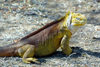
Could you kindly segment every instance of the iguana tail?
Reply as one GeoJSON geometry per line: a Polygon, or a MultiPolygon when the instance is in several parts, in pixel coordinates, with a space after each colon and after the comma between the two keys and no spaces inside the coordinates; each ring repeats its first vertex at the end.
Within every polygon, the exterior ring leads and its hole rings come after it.
{"type": "Polygon", "coordinates": [[[17,56],[17,49],[24,45],[24,42],[17,42],[19,43],[14,43],[6,46],[0,47],[0,57],[9,56],[17,56]]]}

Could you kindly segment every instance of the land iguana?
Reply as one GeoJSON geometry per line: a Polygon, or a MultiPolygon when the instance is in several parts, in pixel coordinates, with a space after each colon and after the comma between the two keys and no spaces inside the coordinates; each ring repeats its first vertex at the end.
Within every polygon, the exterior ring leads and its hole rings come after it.
{"type": "Polygon", "coordinates": [[[70,46],[69,45],[69,41],[73,33],[74,34],[77,30],[77,29],[86,24],[87,20],[85,16],[82,14],[78,13],[74,13],[69,11],[69,12],[66,13],[66,15],[57,20],[47,24],[41,28],[34,32],[33,32],[30,34],[22,38],[18,41],[12,44],[2,47],[0,47],[0,55],[1,57],[8,56],[18,56],[22,57],[23,62],[28,63],[32,62],[36,62],[38,63],[37,59],[33,57],[37,56],[40,57],[42,56],[46,56],[49,55],[53,53],[60,47],[61,47],[63,52],[67,55],[70,55],[72,52],[72,50],[70,46]]]}

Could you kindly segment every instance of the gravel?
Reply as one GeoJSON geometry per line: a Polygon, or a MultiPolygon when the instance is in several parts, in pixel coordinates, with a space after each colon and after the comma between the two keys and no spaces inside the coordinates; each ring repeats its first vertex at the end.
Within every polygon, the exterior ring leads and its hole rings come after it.
{"type": "Polygon", "coordinates": [[[27,64],[23,63],[20,57],[0,57],[0,67],[100,67],[100,1],[98,0],[60,0],[29,0],[29,2],[26,2],[22,0],[0,0],[0,46],[3,46],[9,44],[14,42],[12,41],[19,39],[32,32],[38,29],[46,24],[59,18],[65,15],[66,12],[70,10],[71,11],[80,13],[84,14],[87,18],[88,19],[87,24],[79,29],[75,34],[70,41],[70,46],[73,48],[74,52],[69,56],[67,56],[61,52],[61,49],[58,49],[57,52],[52,55],[46,57],[42,57],[38,58],[41,63],[42,64],[34,64],[36,63],[27,64]]]}

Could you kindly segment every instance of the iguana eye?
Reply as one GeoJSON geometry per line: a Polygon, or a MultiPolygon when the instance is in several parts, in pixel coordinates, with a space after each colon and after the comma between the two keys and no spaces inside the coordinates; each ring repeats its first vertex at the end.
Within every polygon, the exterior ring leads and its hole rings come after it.
{"type": "Polygon", "coordinates": [[[80,18],[75,18],[78,20],[80,20],[80,18]]]}

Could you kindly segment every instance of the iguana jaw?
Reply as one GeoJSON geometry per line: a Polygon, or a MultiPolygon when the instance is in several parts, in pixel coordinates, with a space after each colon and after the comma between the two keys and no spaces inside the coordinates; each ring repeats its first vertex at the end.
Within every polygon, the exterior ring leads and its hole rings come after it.
{"type": "Polygon", "coordinates": [[[71,32],[73,34],[81,27],[79,26],[75,26],[71,24],[68,28],[71,32]]]}

